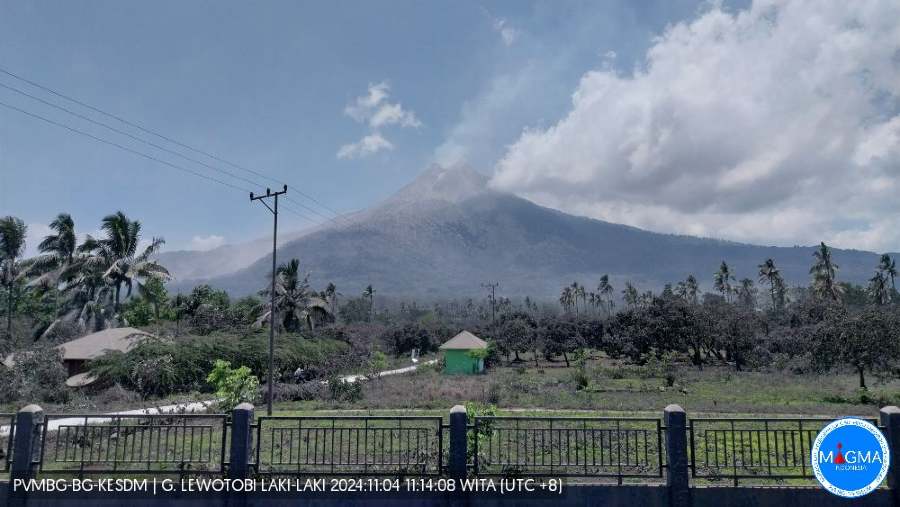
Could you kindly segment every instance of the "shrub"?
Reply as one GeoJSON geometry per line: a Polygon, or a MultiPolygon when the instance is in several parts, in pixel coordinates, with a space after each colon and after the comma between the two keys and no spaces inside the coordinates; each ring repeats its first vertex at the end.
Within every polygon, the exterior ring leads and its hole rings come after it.
{"type": "Polygon", "coordinates": [[[334,376],[327,381],[329,397],[331,401],[353,402],[361,400],[363,397],[361,382],[350,382],[336,376],[334,376]]]}
{"type": "Polygon", "coordinates": [[[244,366],[234,369],[229,361],[217,359],[213,369],[207,377],[207,382],[215,388],[215,393],[218,398],[219,408],[227,413],[231,411],[234,407],[243,402],[252,402],[258,394],[259,382],[248,367],[244,366]]]}
{"type": "Polygon", "coordinates": [[[174,358],[167,354],[161,356],[144,358],[136,362],[131,371],[131,377],[134,388],[144,399],[154,396],[164,396],[174,392],[179,383],[174,358]]]}
{"type": "Polygon", "coordinates": [[[7,403],[22,400],[33,402],[64,403],[68,401],[71,393],[65,385],[65,381],[68,375],[62,363],[62,354],[58,349],[44,345],[39,345],[16,353],[14,366],[10,368],[0,366],[0,398],[7,403]]]}

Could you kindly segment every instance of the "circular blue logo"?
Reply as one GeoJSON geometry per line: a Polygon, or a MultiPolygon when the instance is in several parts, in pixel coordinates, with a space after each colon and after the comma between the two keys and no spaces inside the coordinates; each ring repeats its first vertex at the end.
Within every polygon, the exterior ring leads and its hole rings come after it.
{"type": "Polygon", "coordinates": [[[855,498],[869,493],[878,487],[886,477],[890,464],[890,453],[886,439],[877,427],[867,421],[856,418],[844,418],[831,422],[819,432],[811,448],[812,467],[816,478],[825,489],[836,495],[847,498],[855,498]]]}

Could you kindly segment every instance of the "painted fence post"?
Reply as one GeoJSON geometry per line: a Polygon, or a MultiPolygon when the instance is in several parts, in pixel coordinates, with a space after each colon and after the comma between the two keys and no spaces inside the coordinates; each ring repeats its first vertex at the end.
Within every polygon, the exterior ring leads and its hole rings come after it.
{"type": "Polygon", "coordinates": [[[887,478],[888,486],[891,490],[895,505],[900,505],[900,409],[896,406],[886,406],[880,409],[880,423],[882,427],[890,449],[890,466],[887,478]]]}
{"type": "Polygon", "coordinates": [[[671,404],[664,408],[664,421],[666,428],[666,447],[667,465],[666,484],[668,489],[669,503],[670,507],[688,507],[690,503],[688,446],[687,439],[686,414],[683,408],[675,404],[671,404]]]}
{"type": "Polygon", "coordinates": [[[467,431],[468,419],[465,407],[461,405],[457,405],[451,408],[449,419],[450,432],[449,443],[449,451],[448,470],[450,477],[456,480],[461,480],[465,478],[467,474],[467,431]]]}
{"type": "Polygon", "coordinates": [[[41,424],[44,419],[43,409],[37,405],[32,404],[23,408],[17,413],[13,446],[13,461],[11,465],[11,479],[30,479],[35,477],[33,462],[35,453],[40,448],[41,424]]]}
{"type": "Polygon", "coordinates": [[[230,454],[228,473],[228,479],[244,479],[250,477],[250,461],[252,437],[251,433],[254,417],[254,406],[249,403],[241,403],[232,410],[230,454]]]}

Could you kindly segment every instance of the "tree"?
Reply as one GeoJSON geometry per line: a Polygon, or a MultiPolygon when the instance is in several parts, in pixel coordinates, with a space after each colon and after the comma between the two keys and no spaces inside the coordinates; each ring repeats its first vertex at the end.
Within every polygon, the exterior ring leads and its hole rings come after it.
{"type": "Polygon", "coordinates": [[[158,321],[160,318],[160,309],[169,301],[168,293],[163,282],[160,278],[152,277],[147,280],[140,288],[141,296],[152,306],[155,319],[158,321]]]}
{"type": "Polygon", "coordinates": [[[753,309],[756,305],[756,300],[757,290],[754,286],[754,281],[748,278],[740,279],[740,286],[737,291],[738,301],[742,306],[753,309]]]}
{"type": "Polygon", "coordinates": [[[362,294],[365,299],[368,299],[369,305],[369,320],[371,321],[374,317],[375,312],[374,311],[374,295],[376,291],[370,283],[365,289],[362,294]]]}
{"type": "Polygon", "coordinates": [[[836,301],[840,301],[841,288],[836,281],[836,272],[840,267],[833,262],[831,250],[823,241],[820,245],[813,254],[815,261],[809,272],[813,277],[813,291],[817,297],[836,301]]]}
{"type": "Polygon", "coordinates": [[[640,296],[638,291],[630,282],[626,282],[625,287],[623,291],[623,298],[626,304],[629,308],[634,309],[639,305],[640,301],[640,296]]]}
{"type": "Polygon", "coordinates": [[[731,302],[731,296],[733,291],[731,283],[735,278],[726,262],[723,260],[718,270],[714,275],[714,286],[717,291],[721,293],[726,302],[731,302]]]}
{"type": "Polygon", "coordinates": [[[12,319],[16,304],[17,296],[17,285],[25,277],[25,272],[21,258],[24,254],[27,231],[27,227],[21,219],[11,216],[7,216],[0,219],[0,280],[6,290],[7,304],[7,317],[6,336],[8,340],[12,340],[12,319]]]}
{"type": "Polygon", "coordinates": [[[330,307],[331,314],[336,316],[338,305],[338,298],[343,295],[339,292],[338,292],[334,283],[329,282],[324,291],[323,290],[323,295],[325,299],[328,303],[330,307]]]}
{"type": "Polygon", "coordinates": [[[103,278],[114,290],[114,309],[117,314],[120,310],[120,294],[123,286],[127,289],[126,298],[130,297],[134,284],[140,289],[145,281],[151,278],[158,278],[165,281],[171,278],[167,270],[151,258],[165,242],[163,238],[152,238],[151,242],[139,254],[138,247],[141,237],[141,225],[139,221],[129,219],[122,211],[103,217],[101,227],[104,237],[96,240],[89,235],[79,250],[90,255],[82,261],[88,265],[99,265],[104,269],[103,278]]]}
{"type": "Polygon", "coordinates": [[[605,303],[605,306],[607,317],[611,317],[612,301],[612,295],[614,292],[614,287],[610,284],[608,275],[604,274],[600,279],[597,290],[599,295],[605,303]]]}
{"type": "Polygon", "coordinates": [[[779,311],[783,308],[784,302],[785,288],[784,281],[779,270],[774,263],[773,259],[769,258],[762,264],[758,266],[759,270],[759,283],[765,283],[769,284],[769,291],[772,303],[772,307],[773,311],[779,311]]]}
{"type": "Polygon", "coordinates": [[[571,286],[567,286],[562,289],[560,294],[559,301],[565,313],[569,313],[569,312],[573,305],[575,300],[575,295],[573,290],[571,286]]]}
{"type": "Polygon", "coordinates": [[[42,254],[32,260],[29,273],[38,277],[30,283],[34,285],[51,285],[56,286],[67,277],[67,271],[73,266],[77,249],[77,238],[74,221],[68,213],[60,213],[49,225],[54,234],[46,235],[37,248],[42,254]]]}
{"type": "MultiPolygon", "coordinates": [[[[299,330],[301,325],[305,325],[307,329],[313,329],[316,322],[328,319],[332,316],[327,303],[322,299],[313,295],[309,290],[308,274],[301,277],[299,266],[299,260],[295,258],[286,263],[279,266],[276,271],[274,309],[276,316],[281,315],[280,326],[289,331],[299,330]]],[[[270,318],[272,310],[271,300],[267,306],[266,310],[257,320],[256,324],[261,325],[270,318]]],[[[260,291],[261,295],[268,297],[270,289],[260,291]]]]}
{"type": "Polygon", "coordinates": [[[847,366],[851,367],[858,373],[860,389],[867,389],[865,375],[866,371],[881,375],[895,371],[900,350],[900,326],[896,315],[877,307],[872,307],[853,317],[832,318],[820,325],[813,355],[814,366],[821,371],[847,366]]]}
{"type": "Polygon", "coordinates": [[[675,291],[677,295],[689,303],[695,305],[699,303],[699,286],[696,279],[693,275],[689,275],[684,281],[678,283],[675,291]]]}
{"type": "Polygon", "coordinates": [[[882,254],[880,258],[879,267],[878,269],[890,280],[891,289],[896,291],[895,282],[895,278],[898,274],[894,260],[887,254],[882,254]]]}
{"type": "Polygon", "coordinates": [[[519,354],[529,351],[535,351],[535,362],[537,366],[536,342],[537,343],[535,331],[536,325],[534,321],[530,315],[518,312],[503,315],[494,328],[493,334],[502,352],[508,353],[514,353],[516,362],[521,361],[519,354]]]}
{"type": "Polygon", "coordinates": [[[882,305],[887,304],[890,300],[890,294],[886,277],[884,276],[882,271],[876,271],[873,277],[869,279],[869,284],[867,288],[867,293],[873,303],[877,305],[882,305]]]}

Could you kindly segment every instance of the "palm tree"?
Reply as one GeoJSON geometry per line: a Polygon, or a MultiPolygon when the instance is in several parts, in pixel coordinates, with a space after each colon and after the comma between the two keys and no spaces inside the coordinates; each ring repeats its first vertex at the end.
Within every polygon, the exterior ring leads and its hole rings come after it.
{"type": "Polygon", "coordinates": [[[731,283],[736,278],[731,274],[730,269],[726,262],[723,260],[718,270],[714,275],[714,286],[724,297],[727,303],[731,301],[731,295],[733,291],[731,283]]]}
{"type": "Polygon", "coordinates": [[[895,261],[887,254],[882,254],[880,260],[878,269],[890,280],[891,284],[891,289],[896,291],[895,282],[895,278],[898,273],[896,268],[895,261]]]}
{"type": "Polygon", "coordinates": [[[809,272],[813,277],[813,288],[816,295],[823,298],[830,298],[838,302],[842,289],[836,282],[836,272],[840,267],[833,262],[830,248],[822,241],[819,247],[814,253],[815,261],[809,272]]]}
{"type": "Polygon", "coordinates": [[[886,276],[880,271],[876,271],[874,276],[869,280],[869,284],[867,291],[875,304],[880,305],[886,304],[890,300],[890,296],[886,276]]]}
{"type": "Polygon", "coordinates": [[[369,320],[372,320],[374,316],[374,295],[376,291],[370,283],[365,289],[363,293],[363,297],[369,299],[369,320]]]}
{"type": "Polygon", "coordinates": [[[339,292],[338,292],[334,283],[329,282],[324,291],[323,290],[323,295],[328,302],[331,310],[331,315],[336,315],[337,307],[338,297],[343,295],[339,292]]]}
{"type": "Polygon", "coordinates": [[[58,285],[68,270],[73,264],[77,250],[77,239],[74,221],[68,213],[60,213],[49,225],[55,234],[47,235],[38,246],[41,255],[32,260],[29,273],[39,276],[30,283],[36,285],[58,285]]]}
{"type": "Polygon", "coordinates": [[[7,317],[6,336],[9,341],[12,337],[12,317],[16,302],[15,288],[18,282],[24,278],[25,272],[21,258],[24,254],[27,231],[27,227],[21,219],[11,216],[7,216],[0,219],[0,280],[6,289],[7,303],[7,317]]]}
{"type": "Polygon", "coordinates": [[[693,275],[689,275],[684,281],[679,283],[676,289],[676,293],[683,299],[689,303],[695,305],[699,303],[699,285],[697,280],[693,275]]]}
{"type": "Polygon", "coordinates": [[[625,302],[630,308],[634,309],[640,302],[640,295],[638,291],[630,282],[626,282],[625,287],[623,291],[623,298],[625,302]]]}
{"type": "MultiPolygon", "coordinates": [[[[317,321],[326,319],[332,315],[325,300],[316,296],[309,290],[308,274],[301,276],[299,266],[299,260],[295,258],[286,263],[279,266],[276,271],[274,307],[276,315],[282,315],[280,326],[289,331],[297,331],[302,323],[308,329],[312,329],[317,321]]],[[[272,303],[268,302],[265,312],[257,320],[256,325],[261,325],[269,320],[272,310],[272,303]]],[[[261,290],[259,295],[270,296],[270,289],[261,290]]]]}
{"type": "Polygon", "coordinates": [[[606,308],[607,316],[610,317],[611,315],[612,303],[612,295],[614,292],[614,287],[610,284],[608,275],[604,274],[600,279],[598,286],[598,292],[604,299],[606,303],[606,308]]]}
{"type": "Polygon", "coordinates": [[[747,278],[740,280],[740,288],[737,290],[739,302],[746,307],[750,308],[754,308],[756,304],[756,298],[757,290],[754,286],[754,280],[747,278]]]}
{"type": "Polygon", "coordinates": [[[138,253],[138,247],[141,237],[141,225],[139,221],[129,219],[125,214],[120,211],[103,218],[101,229],[105,237],[101,239],[96,239],[89,236],[78,250],[89,254],[84,261],[86,265],[98,265],[104,267],[103,280],[114,288],[114,310],[117,314],[120,309],[120,295],[123,284],[127,290],[126,297],[130,297],[134,284],[140,289],[145,279],[158,278],[164,281],[170,279],[169,271],[151,258],[165,242],[163,238],[153,238],[148,246],[138,253]]]}
{"type": "Polygon", "coordinates": [[[577,281],[573,282],[572,286],[574,294],[575,310],[576,316],[578,313],[578,300],[581,299],[584,304],[586,310],[586,295],[584,286],[579,284],[577,281]]]}
{"type": "Polygon", "coordinates": [[[775,312],[781,308],[784,296],[784,281],[779,270],[776,266],[773,259],[769,258],[764,263],[759,265],[759,283],[768,283],[770,286],[770,294],[772,301],[772,307],[775,312]]]}
{"type": "Polygon", "coordinates": [[[574,300],[574,292],[571,286],[567,286],[562,289],[559,299],[559,301],[565,313],[569,312],[574,300]]]}

